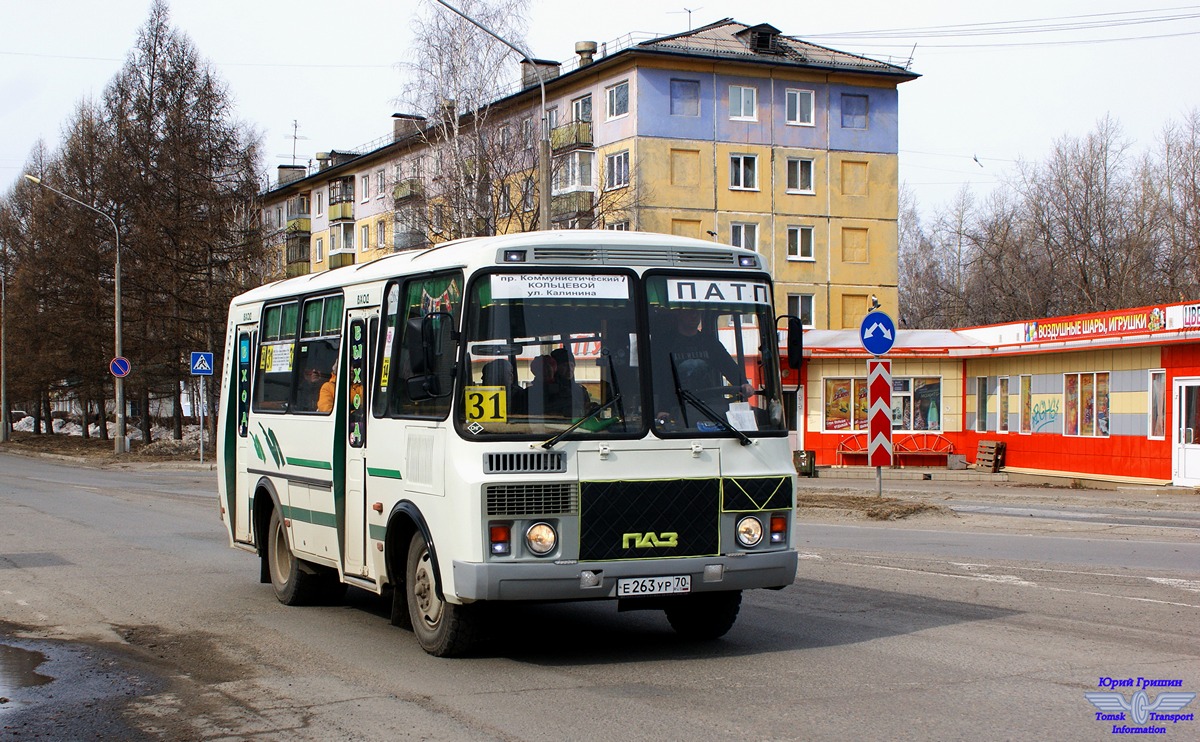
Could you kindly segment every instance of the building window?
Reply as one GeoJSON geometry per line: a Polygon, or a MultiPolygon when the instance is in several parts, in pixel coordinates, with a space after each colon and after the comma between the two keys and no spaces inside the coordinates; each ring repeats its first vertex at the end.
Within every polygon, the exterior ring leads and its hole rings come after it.
{"type": "Polygon", "coordinates": [[[283,212],[283,207],[275,207],[275,227],[282,227],[284,223],[283,212]]]}
{"type": "Polygon", "coordinates": [[[558,125],[558,107],[547,109],[546,113],[547,125],[548,130],[554,130],[558,125]]]}
{"type": "Polygon", "coordinates": [[[988,402],[988,377],[976,377],[975,401],[976,413],[975,430],[978,432],[987,432],[988,402]]]}
{"type": "Polygon", "coordinates": [[[791,125],[814,126],[814,93],[810,90],[787,89],[785,94],[786,116],[786,124],[791,125]]]}
{"type": "Polygon", "coordinates": [[[520,136],[522,144],[525,149],[532,149],[534,145],[534,128],[532,119],[527,118],[520,121],[520,136]]]}
{"type": "Polygon", "coordinates": [[[315,193],[316,214],[318,217],[324,215],[324,193],[319,191],[315,193]]]}
{"type": "Polygon", "coordinates": [[[1022,434],[1030,434],[1032,431],[1032,415],[1033,411],[1032,400],[1032,376],[1028,375],[1021,375],[1019,383],[1019,432],[1022,434]]]}
{"type": "Polygon", "coordinates": [[[534,207],[534,183],[532,179],[527,178],[522,183],[521,204],[523,211],[532,211],[534,207]]]}
{"type": "Polygon", "coordinates": [[[1000,377],[998,385],[998,412],[997,431],[1005,433],[1009,431],[1009,377],[1000,377]]]}
{"type": "Polygon", "coordinates": [[[319,237],[315,239],[314,256],[314,262],[321,262],[324,260],[323,249],[323,239],[319,237]]]}
{"type": "Polygon", "coordinates": [[[940,395],[941,379],[936,377],[924,378],[894,378],[891,392],[892,408],[893,430],[902,431],[940,431],[940,395]]]}
{"type": "Polygon", "coordinates": [[[735,120],[756,121],[756,88],[747,86],[731,85],[729,89],[729,118],[735,120]]]}
{"type": "Polygon", "coordinates": [[[683,116],[698,117],[700,113],[700,86],[699,81],[691,80],[679,80],[671,79],[670,84],[670,116],[683,116]]]}
{"type": "Polygon", "coordinates": [[[802,324],[805,329],[810,329],[814,327],[813,306],[814,308],[814,296],[811,294],[790,294],[788,297],[788,303],[787,314],[800,318],[802,324]]]}
{"type": "Polygon", "coordinates": [[[810,194],[814,193],[813,176],[814,160],[805,158],[788,158],[786,162],[786,174],[787,192],[792,193],[805,193],[810,194]]]}
{"type": "Polygon", "coordinates": [[[1149,415],[1148,438],[1156,440],[1165,440],[1165,419],[1166,415],[1165,384],[1165,370],[1150,370],[1149,375],[1149,415]]]}
{"type": "Polygon", "coordinates": [[[842,128],[861,129],[868,129],[868,95],[842,94],[841,99],[841,110],[842,128]]]}
{"type": "Polygon", "coordinates": [[[386,240],[387,233],[385,220],[381,219],[376,222],[376,239],[378,248],[383,249],[387,247],[386,240]]]}
{"type": "Polygon", "coordinates": [[[376,172],[376,198],[379,199],[383,197],[385,192],[385,173],[383,169],[381,169],[376,172]]]}
{"type": "Polygon", "coordinates": [[[1107,437],[1109,433],[1109,373],[1104,373],[1064,374],[1064,435],[1069,436],[1094,437],[1107,437]]]}
{"type": "Polygon", "coordinates": [[[611,189],[628,186],[629,182],[629,152],[626,150],[613,155],[606,156],[606,189],[611,189]]]}
{"type": "Polygon", "coordinates": [[[810,261],[815,260],[814,249],[814,228],[810,226],[788,226],[787,231],[787,256],[789,260],[795,260],[810,261]]]}
{"type": "Polygon", "coordinates": [[[361,198],[364,203],[368,201],[370,197],[370,189],[371,179],[369,175],[361,176],[360,182],[361,186],[361,198]]]}
{"type": "Polygon", "coordinates": [[[630,221],[619,221],[617,222],[613,222],[606,224],[606,229],[613,231],[630,231],[630,221]]]}
{"type": "Polygon", "coordinates": [[[365,224],[361,226],[361,232],[360,249],[365,252],[370,248],[370,224],[365,224]]]}
{"type": "Polygon", "coordinates": [[[607,111],[607,119],[613,119],[627,115],[629,111],[629,88],[628,81],[621,82],[606,89],[607,111]]]}
{"type": "Polygon", "coordinates": [[[733,223],[731,226],[731,243],[733,246],[751,250],[757,250],[757,225],[753,223],[733,223]]]}
{"type": "Polygon", "coordinates": [[[557,161],[554,173],[553,191],[590,190],[593,186],[592,172],[594,152],[588,151],[575,151],[561,158],[557,161]]]}
{"type": "Polygon", "coordinates": [[[592,119],[592,97],[590,94],[572,100],[572,116],[574,121],[581,122],[590,122],[592,119]]]}
{"type": "Polygon", "coordinates": [[[757,190],[756,168],[757,155],[730,155],[730,189],[747,190],[757,190]]]}

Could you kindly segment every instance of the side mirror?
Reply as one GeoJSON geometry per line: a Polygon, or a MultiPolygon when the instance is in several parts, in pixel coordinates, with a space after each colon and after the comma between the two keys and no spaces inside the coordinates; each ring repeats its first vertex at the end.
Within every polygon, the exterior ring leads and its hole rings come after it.
{"type": "Polygon", "coordinates": [[[793,369],[799,369],[802,363],[803,343],[803,325],[801,319],[790,315],[785,315],[788,321],[787,332],[788,360],[788,366],[793,369]]]}

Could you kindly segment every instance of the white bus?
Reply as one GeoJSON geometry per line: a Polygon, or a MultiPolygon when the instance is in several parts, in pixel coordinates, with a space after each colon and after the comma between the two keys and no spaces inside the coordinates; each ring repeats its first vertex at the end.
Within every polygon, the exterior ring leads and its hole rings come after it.
{"type": "Polygon", "coordinates": [[[231,544],[261,557],[260,576],[288,606],[333,600],[349,585],[392,597],[391,622],[412,630],[425,651],[442,657],[467,651],[485,627],[479,608],[483,602],[616,599],[622,609],[660,609],[678,633],[693,638],[719,638],[735,622],[744,588],[783,588],[794,581],[797,559],[793,544],[795,474],[783,411],[771,280],[755,252],[684,238],[631,232],[565,231],[466,239],[267,285],[237,297],[230,306],[218,436],[219,502],[231,544]]]}

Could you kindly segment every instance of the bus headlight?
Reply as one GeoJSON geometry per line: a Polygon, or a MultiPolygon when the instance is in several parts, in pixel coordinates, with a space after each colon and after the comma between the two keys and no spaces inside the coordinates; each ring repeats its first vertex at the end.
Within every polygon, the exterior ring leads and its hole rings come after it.
{"type": "Polygon", "coordinates": [[[752,516],[748,516],[741,519],[737,525],[737,539],[740,544],[745,547],[751,547],[755,546],[761,542],[763,535],[763,527],[761,521],[757,518],[752,516]]]}
{"type": "Polygon", "coordinates": [[[539,556],[547,554],[553,551],[557,542],[557,535],[554,528],[547,523],[541,522],[531,525],[527,530],[525,536],[527,545],[531,552],[539,556]]]}

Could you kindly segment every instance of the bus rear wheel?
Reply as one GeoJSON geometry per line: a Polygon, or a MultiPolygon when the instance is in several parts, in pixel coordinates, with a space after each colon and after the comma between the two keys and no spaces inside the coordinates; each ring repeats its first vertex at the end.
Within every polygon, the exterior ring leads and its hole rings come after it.
{"type": "Polygon", "coordinates": [[[682,637],[693,640],[714,640],[723,636],[730,630],[736,621],[740,608],[742,596],[741,590],[726,592],[700,593],[672,599],[672,603],[664,609],[667,618],[673,629],[682,637]]]}
{"type": "Polygon", "coordinates": [[[413,631],[421,647],[429,654],[440,657],[458,656],[470,650],[475,642],[479,624],[474,607],[446,602],[438,593],[437,577],[429,548],[421,534],[415,534],[409,546],[406,565],[406,579],[403,588],[407,593],[407,604],[413,631]]]}
{"type": "Polygon", "coordinates": [[[281,603],[291,606],[332,603],[344,595],[345,586],[341,584],[336,571],[307,563],[294,556],[288,545],[284,522],[278,510],[273,510],[270,518],[266,556],[269,575],[276,597],[281,603]]]}

